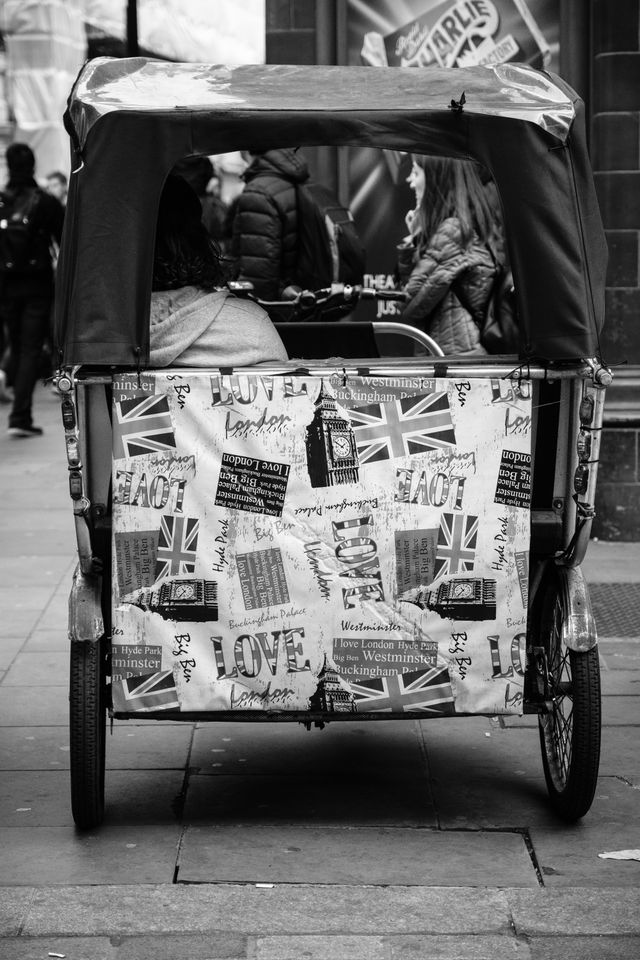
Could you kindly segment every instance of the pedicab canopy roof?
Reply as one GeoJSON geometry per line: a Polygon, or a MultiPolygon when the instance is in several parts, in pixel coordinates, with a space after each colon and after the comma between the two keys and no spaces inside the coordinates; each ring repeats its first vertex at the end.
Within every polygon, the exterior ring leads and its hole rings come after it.
{"type": "Polygon", "coordinates": [[[72,90],[65,119],[72,143],[72,169],[56,294],[56,339],[64,364],[144,366],[148,358],[148,321],[156,214],[163,183],[172,166],[186,155],[318,145],[373,147],[474,159],[485,165],[494,177],[502,201],[522,329],[522,356],[543,360],[574,359],[599,355],[598,336],[603,321],[606,247],[586,146],[583,102],[559,77],[521,65],[443,69],[265,65],[229,66],[173,63],[143,59],[98,58],[85,65],[72,90]]]}

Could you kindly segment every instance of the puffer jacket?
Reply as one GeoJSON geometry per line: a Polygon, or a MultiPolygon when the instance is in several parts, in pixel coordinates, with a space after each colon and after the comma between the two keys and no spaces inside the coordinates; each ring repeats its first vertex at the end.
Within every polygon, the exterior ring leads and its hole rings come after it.
{"type": "Polygon", "coordinates": [[[266,299],[278,299],[284,287],[294,282],[297,253],[297,208],[296,185],[303,183],[310,177],[306,162],[291,149],[269,151],[255,157],[243,175],[246,185],[236,202],[231,251],[238,279],[252,281],[257,296],[266,299]]]}
{"type": "Polygon", "coordinates": [[[459,353],[486,354],[481,344],[479,328],[473,317],[482,318],[489,298],[496,269],[493,258],[487,247],[474,238],[465,248],[460,221],[453,216],[442,222],[420,255],[413,247],[399,249],[399,269],[401,280],[408,253],[413,255],[413,267],[403,287],[410,297],[402,311],[401,320],[423,330],[435,339],[446,354],[459,353]]]}

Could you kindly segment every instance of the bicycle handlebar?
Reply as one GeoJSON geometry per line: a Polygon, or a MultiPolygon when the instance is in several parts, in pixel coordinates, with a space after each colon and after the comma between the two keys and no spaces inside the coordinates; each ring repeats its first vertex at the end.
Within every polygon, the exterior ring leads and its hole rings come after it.
{"type": "MultiPolygon", "coordinates": [[[[265,301],[253,295],[253,284],[249,282],[237,281],[226,284],[229,290],[241,296],[247,296],[268,310],[275,308],[290,308],[291,316],[286,319],[286,324],[298,320],[303,322],[312,320],[318,315],[334,312],[341,316],[340,307],[355,307],[359,299],[377,299],[403,301],[408,299],[404,291],[394,290],[380,290],[359,285],[332,283],[330,287],[315,290],[298,290],[291,298],[275,301],[265,301]]],[[[435,356],[444,356],[442,349],[432,338],[422,331],[398,322],[377,322],[376,325],[381,332],[394,335],[399,334],[416,341],[430,353],[435,356]]]]}
{"type": "Polygon", "coordinates": [[[272,308],[290,308],[292,312],[299,310],[311,313],[342,304],[355,306],[359,300],[376,299],[391,301],[406,301],[407,295],[402,290],[381,290],[354,284],[334,283],[329,287],[312,290],[299,290],[293,297],[277,300],[265,300],[254,295],[252,282],[247,281],[232,281],[227,284],[228,289],[235,294],[248,297],[267,309],[272,308]]]}

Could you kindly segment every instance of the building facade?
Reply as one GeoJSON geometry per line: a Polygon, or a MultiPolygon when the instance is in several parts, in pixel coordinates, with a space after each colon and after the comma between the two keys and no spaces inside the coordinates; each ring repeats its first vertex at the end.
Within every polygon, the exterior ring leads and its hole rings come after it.
{"type": "MultiPolygon", "coordinates": [[[[573,86],[585,101],[595,179],[609,248],[609,264],[606,295],[607,321],[602,341],[602,356],[615,372],[614,384],[608,391],[600,459],[599,480],[593,535],[608,540],[640,541],[640,71],[640,4],[635,0],[556,0],[558,48],[558,72],[573,86]]],[[[349,0],[266,0],[266,60],[271,63],[345,63],[345,39],[348,32],[349,0]]],[[[335,181],[339,172],[332,168],[330,159],[320,154],[315,163],[319,174],[335,181]]],[[[372,3],[383,14],[390,4],[372,3]]],[[[530,0],[529,7],[536,13],[535,0],[530,0]]]]}
{"type": "Polygon", "coordinates": [[[590,117],[591,151],[597,190],[609,248],[609,263],[606,297],[606,324],[603,342],[604,357],[613,365],[615,379],[605,406],[605,426],[601,451],[597,511],[594,534],[606,540],[640,541],[640,112],[640,6],[636,0],[619,0],[614,4],[599,0],[591,0],[591,22],[588,64],[587,103],[590,117]]]}
{"type": "MultiPolygon", "coordinates": [[[[609,249],[609,264],[606,297],[607,320],[602,340],[602,358],[613,367],[615,379],[607,394],[593,535],[608,540],[640,541],[640,21],[640,4],[635,0],[527,0],[534,16],[540,8],[557,19],[557,70],[577,91],[586,103],[592,163],[609,249]]],[[[346,62],[350,0],[265,0],[266,63],[339,63],[346,62]]],[[[318,149],[311,163],[318,178],[338,186],[341,179],[340,160],[329,152],[318,149]]],[[[6,111],[7,90],[0,104],[0,172],[4,183],[4,148],[15,136],[15,121],[6,111]]],[[[384,13],[395,8],[392,0],[374,0],[366,6],[384,13]]],[[[124,50],[100,49],[89,38],[90,54],[124,54],[124,50]]],[[[5,52],[0,45],[0,82],[5,83],[5,52]]],[[[424,0],[425,9],[433,8],[436,0],[424,0]]],[[[524,0],[513,0],[521,8],[524,0]]]]}

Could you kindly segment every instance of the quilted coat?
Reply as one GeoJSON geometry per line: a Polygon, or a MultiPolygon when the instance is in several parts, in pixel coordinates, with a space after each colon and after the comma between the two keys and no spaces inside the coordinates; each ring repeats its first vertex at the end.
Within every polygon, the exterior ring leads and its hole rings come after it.
{"type": "Polygon", "coordinates": [[[306,161],[290,149],[268,151],[255,157],[243,175],[246,185],[236,201],[231,251],[238,279],[252,281],[257,296],[266,299],[278,299],[283,289],[295,281],[297,230],[297,210],[296,185],[304,182],[310,177],[306,161]]]}
{"type": "Polygon", "coordinates": [[[411,243],[401,245],[398,249],[398,273],[410,298],[402,311],[401,320],[423,330],[435,339],[446,354],[461,353],[486,354],[479,341],[479,328],[471,316],[482,317],[489,297],[496,270],[493,258],[487,247],[475,238],[465,247],[460,221],[455,216],[444,220],[421,251],[411,243]]]}

